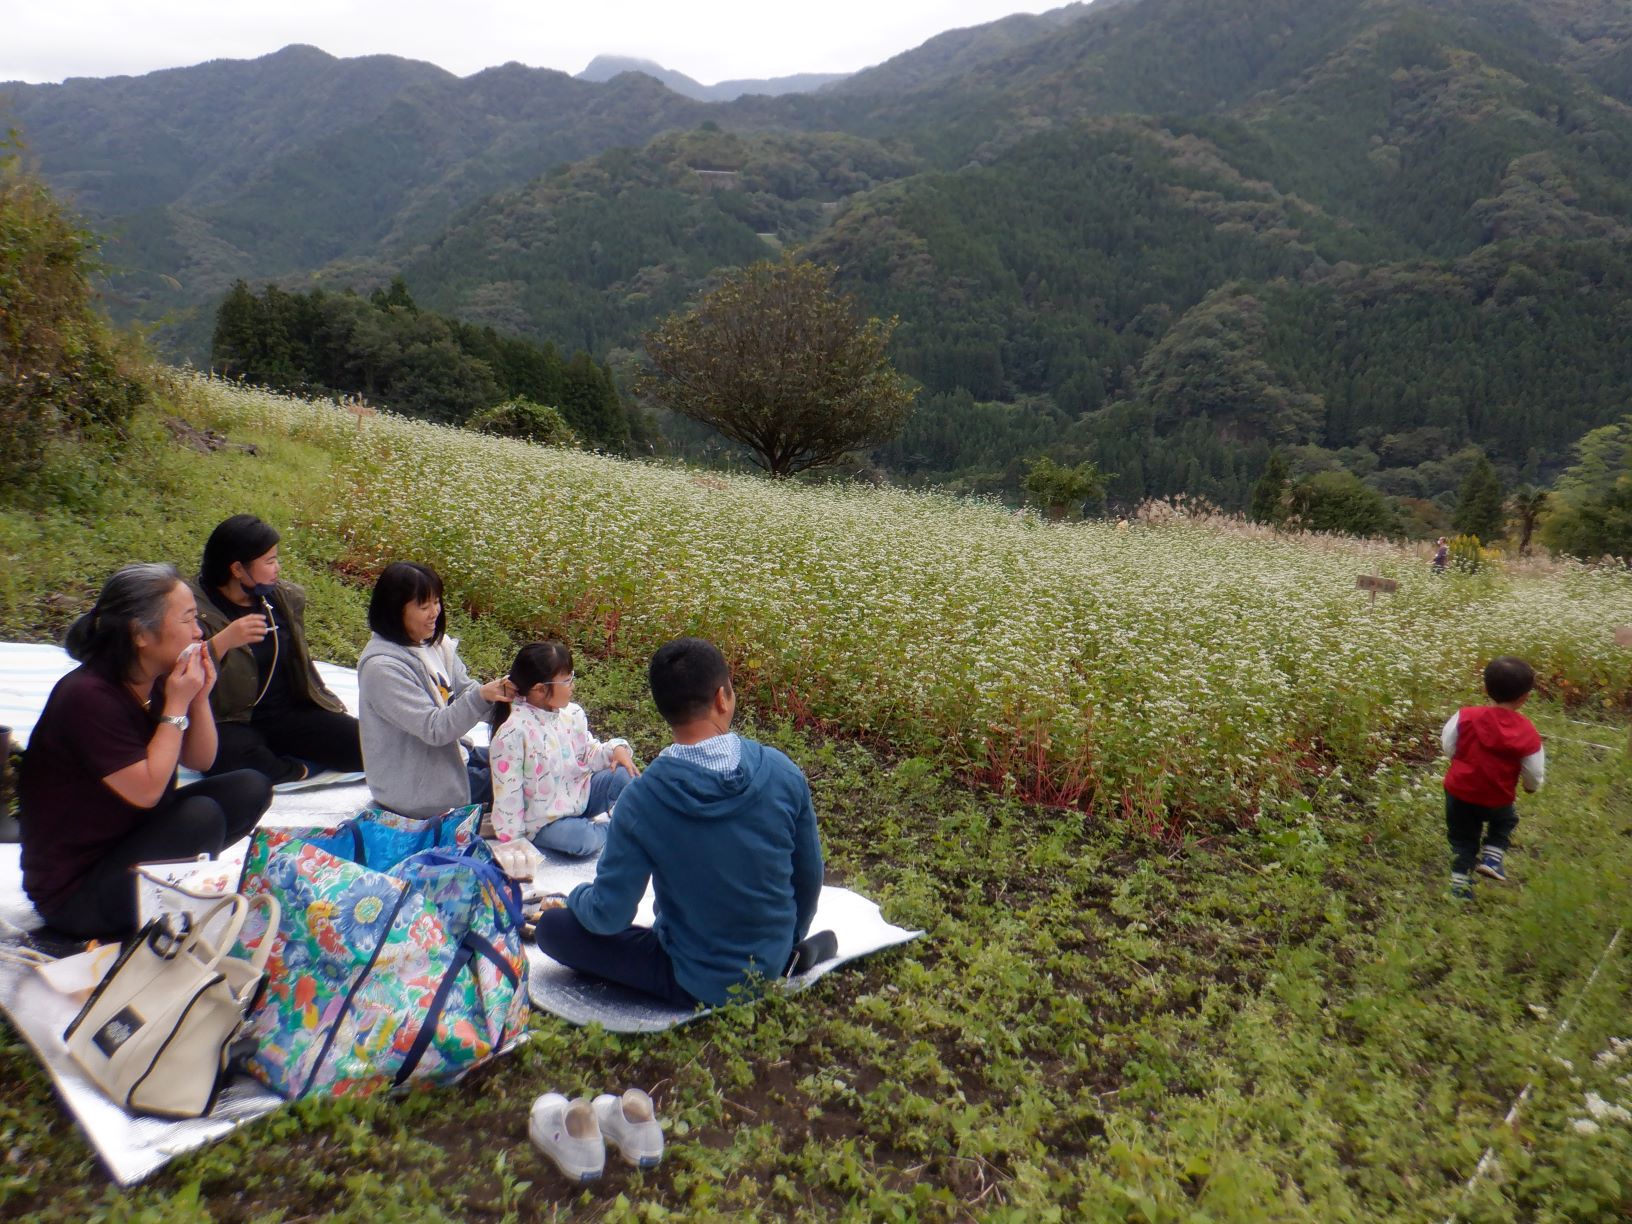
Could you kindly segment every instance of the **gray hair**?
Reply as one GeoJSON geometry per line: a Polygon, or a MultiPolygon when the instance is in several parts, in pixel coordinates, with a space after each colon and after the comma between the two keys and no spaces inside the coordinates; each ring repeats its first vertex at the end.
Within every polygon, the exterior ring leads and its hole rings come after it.
{"type": "Polygon", "coordinates": [[[133,672],[137,654],[133,632],[138,629],[154,635],[162,631],[169,595],[182,580],[176,568],[171,564],[146,562],[124,565],[108,579],[91,611],[77,619],[69,629],[63,645],[71,657],[119,680],[133,672]]]}

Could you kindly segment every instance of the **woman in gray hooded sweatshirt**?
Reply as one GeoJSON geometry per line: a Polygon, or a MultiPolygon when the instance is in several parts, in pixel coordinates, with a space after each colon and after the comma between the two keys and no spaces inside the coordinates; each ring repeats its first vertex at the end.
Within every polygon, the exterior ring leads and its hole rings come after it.
{"type": "Polygon", "coordinates": [[[479,684],[468,675],[451,639],[447,639],[442,580],[429,566],[395,561],[382,572],[370,596],[369,621],[373,634],[358,662],[361,744],[368,787],[377,806],[412,818],[429,818],[471,802],[471,783],[458,741],[491,713],[494,702],[515,698],[507,678],[479,684]]]}

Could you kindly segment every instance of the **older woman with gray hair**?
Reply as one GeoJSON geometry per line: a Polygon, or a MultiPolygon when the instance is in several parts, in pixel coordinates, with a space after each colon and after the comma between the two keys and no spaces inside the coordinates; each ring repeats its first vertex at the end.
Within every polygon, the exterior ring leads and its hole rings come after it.
{"type": "Polygon", "coordinates": [[[172,565],[127,564],[109,579],[92,610],[72,624],[64,646],[81,665],[57,682],[30,737],[19,785],[24,888],[43,917],[55,929],[80,938],[120,936],[135,927],[135,890],[130,868],[140,862],[216,855],[252,830],[271,802],[271,783],[260,773],[247,769],[175,788],[178,764],[204,773],[216,759],[217,735],[208,697],[217,675],[209,650],[203,648],[194,595],[172,565]]]}

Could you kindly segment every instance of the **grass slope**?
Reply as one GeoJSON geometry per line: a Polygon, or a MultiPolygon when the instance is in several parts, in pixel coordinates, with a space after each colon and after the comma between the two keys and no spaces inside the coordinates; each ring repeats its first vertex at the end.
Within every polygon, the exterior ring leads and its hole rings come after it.
{"type": "MultiPolygon", "coordinates": [[[[878,897],[891,920],[928,929],[926,940],[829,978],[796,1000],[772,999],[660,1037],[622,1038],[537,1017],[528,1047],[458,1086],[384,1101],[300,1103],[122,1193],[111,1190],[18,1038],[0,1026],[0,1212],[9,1218],[143,1220],[835,1219],[1196,1221],[1616,1219],[1632,1207],[1632,1128],[1611,1122],[1583,1134],[1587,1091],[1620,1102],[1632,1094],[1594,1056],[1629,1031],[1627,938],[1580,993],[1628,909],[1629,766],[1620,725],[1575,726],[1557,705],[1536,710],[1553,743],[1550,786],[1524,809],[1507,889],[1487,888],[1469,909],[1443,900],[1445,857],[1435,765],[1426,757],[1327,772],[1317,785],[1284,795],[1241,830],[1200,825],[1183,839],[1153,840],[1139,824],[1021,803],[959,784],[931,755],[797,731],[760,703],[747,728],[790,752],[812,777],[833,879],[878,897]],[[617,1166],[587,1191],[569,1187],[527,1145],[525,1109],[539,1091],[612,1091],[634,1082],[655,1091],[672,1145],[661,1169],[645,1176],[617,1166]],[[1502,1170],[1464,1198],[1462,1184],[1492,1142],[1502,1170]],[[1510,1102],[1530,1080],[1536,1086],[1515,1131],[1498,1126],[1510,1102]]],[[[191,559],[218,518],[247,508],[284,526],[288,571],[313,593],[310,629],[318,652],[348,662],[361,644],[364,596],[350,570],[358,546],[331,527],[348,487],[343,455],[312,432],[234,430],[261,455],[186,453],[145,418],[122,465],[59,456],[56,493],[0,510],[0,630],[6,638],[53,636],[111,566],[133,556],[191,559]]],[[[646,757],[664,742],[633,660],[617,655],[578,666],[594,723],[629,735],[646,757]]],[[[499,616],[454,615],[472,671],[493,672],[512,648],[499,616]]],[[[218,421],[225,410],[185,392],[184,411],[218,421]]]]}

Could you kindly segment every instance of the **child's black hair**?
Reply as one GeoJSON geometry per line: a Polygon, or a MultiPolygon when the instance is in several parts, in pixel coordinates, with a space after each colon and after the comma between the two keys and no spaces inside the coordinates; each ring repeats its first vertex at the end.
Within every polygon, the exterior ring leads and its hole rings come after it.
{"type": "Polygon", "coordinates": [[[409,641],[403,620],[404,609],[411,603],[421,603],[431,598],[443,601],[430,642],[439,643],[444,636],[446,625],[446,610],[441,579],[431,567],[411,562],[392,562],[379,576],[372,591],[368,613],[368,621],[372,632],[400,646],[415,646],[421,643],[409,641]]]}
{"type": "Polygon", "coordinates": [[[1519,699],[1533,690],[1535,682],[1533,667],[1524,660],[1513,656],[1503,656],[1491,660],[1484,669],[1483,677],[1485,690],[1490,699],[1501,704],[1519,699]]]}
{"type": "Polygon", "coordinates": [[[700,638],[686,637],[668,642],[657,650],[649,663],[648,678],[654,701],[661,715],[670,726],[678,726],[694,720],[710,708],[715,694],[722,687],[729,689],[731,684],[729,669],[723,655],[713,643],[700,638]]]}
{"type": "MultiPolygon", "coordinates": [[[[572,652],[564,643],[554,641],[525,644],[519,651],[507,676],[518,692],[518,700],[525,700],[528,692],[537,684],[550,682],[563,673],[571,673],[574,667],[572,652]]],[[[512,709],[511,702],[495,702],[491,724],[492,729],[495,733],[508,718],[512,709]]]]}

